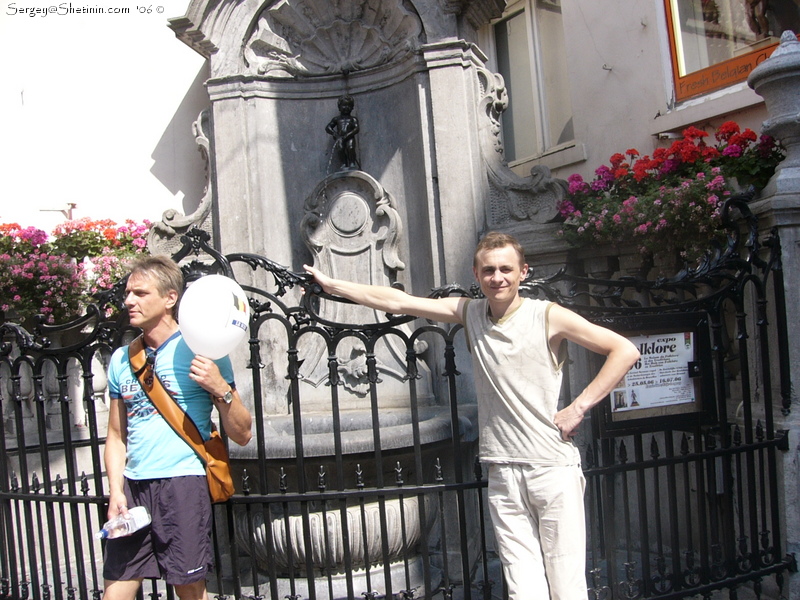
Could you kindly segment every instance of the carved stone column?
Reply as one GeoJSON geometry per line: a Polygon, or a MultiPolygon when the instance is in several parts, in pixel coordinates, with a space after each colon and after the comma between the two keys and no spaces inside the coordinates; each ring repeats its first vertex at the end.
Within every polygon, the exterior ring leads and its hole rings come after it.
{"type": "Polygon", "coordinates": [[[769,58],[753,70],[748,79],[748,84],[764,99],[770,118],[762,124],[762,132],[780,140],[786,150],[786,158],[779,165],[775,174],[761,195],[762,201],[753,205],[754,210],[760,210],[768,206],[778,224],[793,222],[797,223],[800,210],[798,195],[800,191],[800,42],[792,31],[786,31],[781,37],[781,44],[769,58]]]}
{"type": "MultiPolygon", "coordinates": [[[[786,150],[786,157],[761,195],[761,200],[750,207],[759,219],[759,225],[763,230],[778,226],[783,252],[783,269],[785,302],[790,311],[800,304],[800,185],[800,44],[793,32],[783,32],[780,45],[773,54],[749,75],[748,84],[763,97],[770,117],[763,125],[763,132],[780,140],[786,150]]],[[[787,429],[791,449],[781,455],[785,483],[782,502],[785,512],[785,552],[800,554],[800,451],[796,442],[800,435],[800,407],[795,388],[791,395],[791,412],[783,416],[783,423],[776,425],[780,429],[787,429]]],[[[795,318],[787,322],[789,347],[791,381],[800,382],[800,328],[795,318]]],[[[800,579],[795,575],[788,579],[788,588],[782,592],[788,598],[800,597],[800,579]]],[[[776,407],[776,418],[780,422],[780,407],[776,407]]],[[[781,398],[780,390],[776,390],[773,397],[781,398]]]]}

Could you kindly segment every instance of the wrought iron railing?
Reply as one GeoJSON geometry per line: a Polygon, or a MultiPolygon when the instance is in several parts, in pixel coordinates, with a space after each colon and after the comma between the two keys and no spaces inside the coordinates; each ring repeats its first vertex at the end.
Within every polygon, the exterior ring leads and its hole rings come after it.
{"type": "MultiPolygon", "coordinates": [[[[411,326],[411,318],[389,316],[379,324],[342,324],[325,317],[324,305],[335,300],[315,290],[306,278],[262,257],[246,254],[218,255],[202,232],[191,233],[178,257],[189,280],[213,271],[237,277],[250,297],[252,316],[248,350],[234,357],[239,388],[249,399],[254,415],[254,441],[243,451],[232,448],[238,493],[226,504],[215,507],[214,537],[217,569],[209,583],[211,596],[243,598],[489,598],[503,595],[502,580],[485,511],[485,481],[476,459],[476,420],[461,327],[411,326]],[[386,344],[392,344],[402,366],[391,374],[379,359],[386,344]],[[388,383],[402,387],[402,399],[386,404],[388,383]],[[320,366],[322,376],[309,370],[312,362],[320,366]]],[[[780,457],[789,440],[776,426],[775,410],[789,411],[790,387],[779,239],[775,231],[760,235],[745,202],[733,199],[726,207],[743,215],[743,237],[733,233],[726,247],[714,249],[698,267],[660,278],[586,275],[577,263],[551,277],[525,282],[523,294],[558,301],[594,321],[627,332],[689,327],[698,341],[702,401],[694,412],[617,423],[606,407],[597,408],[579,438],[587,481],[587,595],[591,598],[682,598],[750,586],[760,595],[781,587],[795,560],[784,553],[780,457]]],[[[106,407],[101,379],[108,355],[134,335],[122,315],[106,319],[105,308],[121,305],[124,281],[97,301],[79,321],[62,326],[1,324],[0,373],[4,434],[0,438],[0,598],[101,598],[101,546],[91,535],[104,519],[106,494],[102,460],[106,407]]],[[[597,369],[596,359],[573,347],[563,390],[565,399],[597,369]]],[[[141,596],[172,595],[159,581],[147,581],[141,596]]],[[[449,286],[432,295],[477,295],[477,290],[449,286]]]]}

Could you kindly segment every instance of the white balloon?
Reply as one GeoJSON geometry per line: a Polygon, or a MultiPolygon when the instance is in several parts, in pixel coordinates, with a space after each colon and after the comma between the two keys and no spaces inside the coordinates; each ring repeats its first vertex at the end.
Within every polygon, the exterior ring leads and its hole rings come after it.
{"type": "Polygon", "coordinates": [[[196,354],[215,360],[227,355],[248,336],[250,308],[243,290],[233,279],[220,275],[207,275],[191,283],[181,299],[178,312],[179,327],[184,339],[191,350],[196,354]]]}

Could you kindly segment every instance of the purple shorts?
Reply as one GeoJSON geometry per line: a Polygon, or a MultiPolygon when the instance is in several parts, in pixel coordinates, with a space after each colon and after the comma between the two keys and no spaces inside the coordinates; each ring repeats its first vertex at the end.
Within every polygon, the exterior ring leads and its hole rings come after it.
{"type": "Polygon", "coordinates": [[[211,539],[211,504],[205,475],[149,480],[125,480],[125,493],[130,507],[141,505],[147,506],[152,518],[151,524],[129,536],[108,540],[106,544],[103,577],[110,581],[127,581],[142,578],[162,578],[170,585],[183,585],[203,580],[213,567],[213,557],[211,539]]]}

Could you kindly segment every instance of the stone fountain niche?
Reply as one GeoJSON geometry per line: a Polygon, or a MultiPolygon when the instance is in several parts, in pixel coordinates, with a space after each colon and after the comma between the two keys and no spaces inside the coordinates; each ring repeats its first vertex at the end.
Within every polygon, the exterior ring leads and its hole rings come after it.
{"type": "MultiPolygon", "coordinates": [[[[193,4],[185,20],[173,20],[173,27],[197,49],[210,54],[211,78],[207,83],[212,106],[211,176],[209,182],[216,205],[215,228],[222,251],[260,254],[299,271],[306,261],[340,278],[389,286],[400,279],[408,287],[434,288],[435,277],[430,268],[406,269],[407,260],[429,265],[431,256],[429,167],[430,147],[426,140],[424,92],[430,85],[420,52],[426,41],[423,23],[410,0],[337,2],[317,0],[283,0],[259,5],[252,3],[193,4]],[[182,29],[200,15],[201,43],[196,31],[182,29]],[[355,137],[343,139],[340,134],[355,123],[360,126],[355,137]],[[403,231],[416,231],[413,253],[403,231]]],[[[328,380],[328,350],[320,339],[301,340],[301,401],[304,418],[304,455],[329,456],[334,452],[331,428],[331,392],[328,380]]],[[[364,344],[346,340],[337,347],[344,453],[372,451],[372,426],[364,344]]],[[[392,338],[376,347],[380,380],[379,403],[387,431],[381,443],[390,449],[406,446],[409,440],[393,434],[392,426],[408,424],[409,402],[405,373],[405,349],[392,338]]],[[[268,458],[294,457],[293,423],[288,401],[289,384],[280,369],[266,371],[262,383],[268,458]]],[[[368,323],[383,319],[378,313],[354,306],[325,305],[322,316],[341,323],[368,323]]],[[[417,386],[420,407],[435,405],[430,374],[423,364],[417,386]]],[[[267,331],[262,348],[267,364],[284,364],[285,348],[271,347],[267,331]]],[[[242,273],[245,282],[267,288],[268,282],[246,281],[250,274],[242,273]]]]}
{"type": "MultiPolygon", "coordinates": [[[[245,252],[261,255],[298,271],[309,262],[340,278],[383,285],[400,284],[417,295],[450,282],[470,283],[473,248],[482,230],[522,226],[533,236],[548,223],[563,187],[542,168],[520,178],[506,167],[499,138],[499,116],[508,103],[502,79],[484,68],[485,57],[474,42],[477,30],[502,13],[504,0],[192,0],[185,16],[169,22],[181,40],[209,59],[210,77],[206,84],[211,105],[194,126],[199,148],[208,158],[208,188],[194,215],[165,214],[149,240],[151,247],[168,249],[182,231],[192,226],[210,230],[223,253],[245,252]],[[348,117],[356,117],[359,131],[350,143],[336,139],[350,124],[348,117]]],[[[323,459],[333,455],[331,392],[328,380],[328,350],[321,340],[308,339],[298,349],[302,359],[299,397],[303,418],[303,455],[323,459]]],[[[372,418],[363,344],[344,340],[336,349],[343,454],[354,457],[373,452],[372,418]]],[[[263,363],[261,403],[269,465],[291,465],[295,453],[293,416],[289,407],[289,383],[285,377],[286,352],[265,333],[260,334],[263,363]]],[[[377,347],[381,449],[395,455],[411,445],[409,385],[404,381],[406,348],[389,338],[377,347]]],[[[441,368],[418,361],[420,378],[416,382],[422,445],[445,441],[452,433],[438,386],[441,368]]],[[[327,303],[321,308],[323,318],[344,323],[374,323],[385,316],[361,307],[327,303]]],[[[267,289],[270,283],[249,272],[236,273],[240,283],[267,289]]],[[[236,380],[243,398],[253,398],[249,373],[240,373],[236,380]]],[[[258,458],[253,444],[233,456],[241,462],[258,458]]],[[[475,401],[469,385],[457,394],[465,403],[475,401]]],[[[271,524],[254,524],[257,539],[271,524]]],[[[418,342],[413,350],[424,359],[425,345],[418,342]]],[[[272,524],[276,541],[280,539],[280,527],[272,524]]]]}

